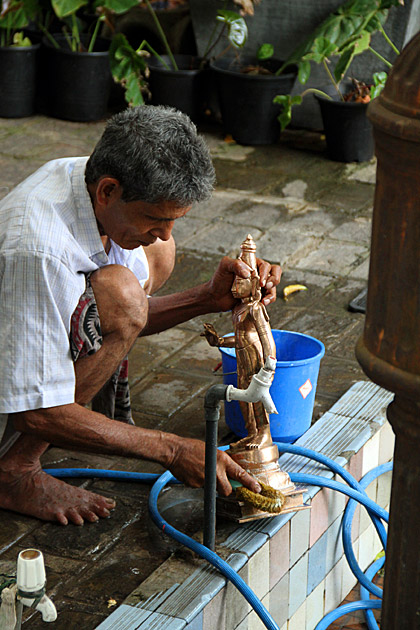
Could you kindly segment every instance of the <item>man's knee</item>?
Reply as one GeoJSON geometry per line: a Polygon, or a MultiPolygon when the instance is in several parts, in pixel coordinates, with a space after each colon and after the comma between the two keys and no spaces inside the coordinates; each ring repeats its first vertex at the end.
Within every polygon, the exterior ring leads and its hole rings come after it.
{"type": "Polygon", "coordinates": [[[90,279],[95,298],[97,304],[102,333],[106,335],[117,330],[138,333],[146,326],[148,314],[148,302],[146,294],[140,285],[135,275],[128,269],[120,265],[107,265],[91,274],[90,279]]]}
{"type": "Polygon", "coordinates": [[[176,249],[175,242],[172,236],[168,241],[163,241],[159,239],[152,245],[148,246],[145,251],[149,266],[149,278],[145,285],[145,289],[148,294],[152,295],[164,285],[171,275],[174,270],[176,249]]]}

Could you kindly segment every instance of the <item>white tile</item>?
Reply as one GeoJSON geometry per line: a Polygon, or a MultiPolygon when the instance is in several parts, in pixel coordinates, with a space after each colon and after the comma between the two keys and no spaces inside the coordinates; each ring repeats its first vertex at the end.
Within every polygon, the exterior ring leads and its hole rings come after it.
{"type": "Polygon", "coordinates": [[[303,603],[299,608],[289,620],[288,625],[288,630],[302,630],[305,628],[306,618],[306,602],[303,603]]]}
{"type": "Polygon", "coordinates": [[[270,592],[270,613],[279,626],[287,623],[289,607],[289,573],[286,573],[270,592]]]}
{"type": "MultiPolygon", "coordinates": [[[[342,516],[345,507],[346,497],[343,493],[336,491],[332,490],[328,490],[328,520],[329,524],[335,521],[338,516],[342,516]]],[[[333,479],[338,482],[343,482],[342,478],[338,474],[333,479]]]]}
{"type": "Polygon", "coordinates": [[[374,549],[374,537],[376,533],[372,524],[360,535],[359,542],[359,562],[360,568],[364,571],[371,565],[374,560],[375,556],[374,549]]]}
{"type": "Polygon", "coordinates": [[[306,599],[306,624],[305,626],[306,630],[313,630],[319,621],[323,618],[324,604],[324,598],[325,580],[323,580],[312,592],[306,599]]]}
{"type": "MultiPolygon", "coordinates": [[[[365,507],[361,506],[360,510],[359,533],[360,534],[366,530],[368,526],[372,523],[371,519],[365,507]]],[[[376,504],[377,498],[377,487],[378,483],[376,478],[365,490],[369,498],[373,500],[376,504]]]]}
{"type": "Polygon", "coordinates": [[[230,626],[236,630],[249,630],[249,626],[248,625],[249,621],[249,617],[247,617],[241,621],[237,626],[230,626]]]}
{"type": "Polygon", "coordinates": [[[379,458],[379,430],[367,441],[363,448],[363,453],[362,476],[374,468],[378,466],[379,458]]]}
{"type": "Polygon", "coordinates": [[[265,543],[249,560],[248,582],[249,586],[255,593],[260,600],[269,592],[270,587],[269,582],[270,571],[269,573],[269,544],[265,543]]]}
{"type": "Polygon", "coordinates": [[[308,552],[290,569],[289,598],[289,618],[291,618],[306,599],[307,589],[308,563],[308,552]]]}
{"type": "MultiPolygon", "coordinates": [[[[239,591],[229,580],[226,587],[226,629],[235,628],[237,624],[245,618],[252,608],[239,591]]],[[[240,577],[247,583],[249,583],[248,578],[248,562],[239,572],[240,577]]]]}
{"type": "Polygon", "coordinates": [[[386,420],[383,426],[380,431],[379,446],[379,464],[385,463],[389,461],[393,458],[395,442],[395,435],[389,422],[386,420]]]}
{"type": "Polygon", "coordinates": [[[290,568],[304,555],[308,549],[309,545],[310,517],[310,510],[304,510],[296,513],[291,520],[290,540],[290,568]]]}
{"type": "MultiPolygon", "coordinates": [[[[347,561],[344,558],[342,577],[342,585],[341,600],[342,602],[345,598],[351,591],[357,582],[358,581],[351,570],[347,561]]],[[[358,542],[357,545],[358,547],[358,542]]]]}
{"type": "Polygon", "coordinates": [[[344,558],[341,558],[328,574],[325,579],[325,583],[324,614],[326,614],[337,607],[342,601],[341,595],[342,591],[342,575],[344,562],[344,558]]]}
{"type": "MultiPolygon", "coordinates": [[[[255,612],[251,612],[248,618],[248,630],[266,630],[266,626],[261,620],[259,616],[255,612]]],[[[267,595],[261,600],[265,607],[269,610],[270,595],[268,592],[267,595]]]]}
{"type": "Polygon", "coordinates": [[[392,470],[378,477],[377,482],[377,501],[378,505],[384,508],[389,505],[391,493],[392,475],[392,470]]]}

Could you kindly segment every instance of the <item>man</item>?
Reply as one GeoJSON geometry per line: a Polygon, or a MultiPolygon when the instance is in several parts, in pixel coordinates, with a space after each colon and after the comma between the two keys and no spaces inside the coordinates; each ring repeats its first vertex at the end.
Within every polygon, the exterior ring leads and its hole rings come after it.
{"type": "MultiPolygon", "coordinates": [[[[156,106],[129,109],[111,118],[91,157],[58,159],[48,163],[12,191],[0,204],[0,367],[0,507],[63,524],[93,522],[109,515],[116,502],[52,478],[41,471],[40,458],[50,444],[76,450],[143,458],[158,462],[189,486],[202,486],[204,473],[204,443],[132,425],[125,372],[120,366],[138,336],[156,333],[205,313],[230,310],[235,303],[230,290],[235,274],[246,278],[250,272],[240,260],[222,259],[210,282],[168,297],[151,297],[172,273],[176,250],[171,233],[175,221],[185,216],[193,204],[210,196],[215,176],[207,148],[188,118],[175,110],[156,106]],[[85,407],[92,400],[92,410],[85,407]]],[[[260,485],[223,452],[218,453],[217,490],[225,496],[232,490],[228,478],[236,479],[258,493],[260,485]]],[[[267,304],[275,299],[275,288],[280,278],[280,268],[259,260],[259,270],[267,304]]]]}

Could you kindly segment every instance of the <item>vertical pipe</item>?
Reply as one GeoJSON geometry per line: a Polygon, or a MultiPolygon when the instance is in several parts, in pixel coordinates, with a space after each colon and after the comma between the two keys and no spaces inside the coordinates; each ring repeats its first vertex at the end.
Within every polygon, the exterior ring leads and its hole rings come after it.
{"type": "Polygon", "coordinates": [[[218,423],[220,412],[220,401],[225,399],[227,385],[213,385],[207,392],[205,398],[206,443],[205,448],[205,471],[204,494],[204,516],[203,539],[204,545],[214,552],[215,546],[216,511],[217,447],[218,423]]]}

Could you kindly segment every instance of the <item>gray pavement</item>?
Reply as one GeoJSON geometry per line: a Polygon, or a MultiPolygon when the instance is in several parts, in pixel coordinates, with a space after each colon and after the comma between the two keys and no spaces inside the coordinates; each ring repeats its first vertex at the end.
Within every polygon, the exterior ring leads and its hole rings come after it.
{"type": "MultiPolygon", "coordinates": [[[[259,255],[283,266],[282,286],[303,282],[309,290],[294,295],[286,302],[280,298],[269,310],[272,327],[308,333],[323,341],[327,351],[321,365],[314,412],[314,422],[356,381],[365,378],[354,356],[354,346],[363,329],[364,315],[348,312],[348,304],[367,284],[371,213],[373,204],[375,164],[341,164],[330,161],[325,154],[323,138],[316,132],[288,131],[277,145],[267,147],[244,147],[224,142],[219,126],[202,128],[211,149],[217,172],[217,187],[212,200],[191,210],[186,219],[175,225],[174,233],[177,243],[177,265],[172,277],[161,293],[170,293],[208,280],[222,254],[236,255],[242,239],[250,232],[256,241],[259,255]]],[[[119,503],[111,518],[93,525],[61,527],[0,510],[0,574],[13,570],[18,552],[27,547],[41,548],[46,558],[48,589],[58,608],[57,630],[93,629],[114,609],[107,604],[111,598],[120,604],[172,551],[153,530],[147,514],[147,490],[146,486],[97,480],[82,482],[83,486],[116,498],[119,503]]],[[[212,373],[219,360],[219,351],[209,348],[200,336],[204,320],[213,322],[222,334],[231,330],[229,314],[219,314],[193,320],[172,330],[136,342],[130,356],[130,378],[135,421],[138,425],[170,431],[188,437],[204,438],[203,397],[209,386],[222,380],[212,373]]],[[[59,157],[89,154],[102,131],[105,123],[74,123],[36,116],[19,120],[0,119],[0,197],[47,160],[59,157]]],[[[149,462],[76,453],[52,447],[44,456],[43,465],[57,467],[93,467],[157,472],[160,467],[149,462]]],[[[39,614],[27,611],[24,626],[33,629],[44,627],[39,614]]],[[[232,436],[221,418],[219,435],[226,443],[232,436]]]]}

